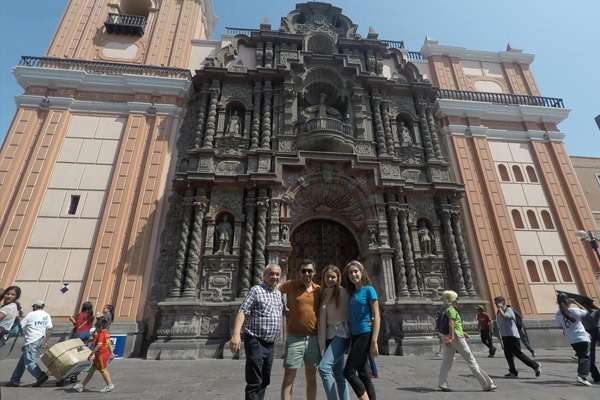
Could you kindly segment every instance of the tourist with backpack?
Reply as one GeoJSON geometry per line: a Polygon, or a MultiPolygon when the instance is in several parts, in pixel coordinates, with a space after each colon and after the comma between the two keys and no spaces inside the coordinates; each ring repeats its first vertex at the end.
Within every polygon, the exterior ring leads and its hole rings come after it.
{"type": "Polygon", "coordinates": [[[0,346],[3,346],[10,335],[12,331],[17,331],[20,326],[20,319],[23,316],[21,307],[18,301],[21,295],[21,289],[17,286],[9,286],[4,292],[2,296],[2,305],[0,308],[0,346]]]}
{"type": "Polygon", "coordinates": [[[462,318],[456,307],[458,296],[456,292],[449,290],[442,292],[442,300],[444,301],[445,311],[440,315],[439,324],[440,331],[444,336],[443,357],[439,375],[439,389],[445,392],[451,391],[447,383],[448,374],[453,364],[454,356],[456,352],[460,353],[472,372],[479,382],[484,391],[492,391],[498,388],[487,373],[480,368],[466,341],[469,335],[463,331],[462,318]]]}
{"type": "Polygon", "coordinates": [[[505,357],[509,366],[509,372],[504,376],[508,378],[514,378],[518,377],[518,372],[515,366],[514,359],[516,357],[529,367],[533,369],[536,377],[539,377],[541,373],[541,363],[532,360],[521,351],[520,341],[519,326],[522,326],[522,320],[520,314],[507,305],[504,297],[498,296],[493,300],[497,307],[496,321],[503,346],[505,357]]]}

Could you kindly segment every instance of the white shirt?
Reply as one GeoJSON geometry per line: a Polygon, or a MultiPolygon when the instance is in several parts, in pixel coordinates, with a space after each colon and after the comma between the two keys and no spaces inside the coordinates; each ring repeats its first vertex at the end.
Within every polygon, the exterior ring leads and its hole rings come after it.
{"type": "Polygon", "coordinates": [[[568,309],[570,314],[575,321],[571,322],[563,316],[560,310],[556,312],[555,317],[556,322],[562,327],[565,336],[570,344],[581,342],[590,342],[590,336],[585,329],[581,320],[587,315],[587,311],[574,307],[568,309]]]}
{"type": "Polygon", "coordinates": [[[18,314],[18,308],[15,302],[5,305],[0,308],[0,313],[4,315],[4,318],[0,322],[0,327],[4,328],[7,332],[11,329],[18,314]]]}
{"type": "Polygon", "coordinates": [[[45,310],[36,310],[27,314],[26,317],[21,320],[21,327],[22,327],[25,340],[25,344],[31,344],[45,337],[47,330],[53,327],[50,315],[45,310]]]}
{"type": "Polygon", "coordinates": [[[506,307],[504,310],[505,317],[499,312],[497,312],[496,319],[497,324],[499,328],[499,332],[501,337],[511,337],[520,338],[519,332],[516,323],[516,317],[511,307],[506,307]]]}

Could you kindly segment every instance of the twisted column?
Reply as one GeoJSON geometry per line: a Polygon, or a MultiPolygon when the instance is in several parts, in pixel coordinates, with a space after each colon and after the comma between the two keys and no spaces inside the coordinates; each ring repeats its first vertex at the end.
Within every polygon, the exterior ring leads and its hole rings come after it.
{"type": "Polygon", "coordinates": [[[454,212],[451,216],[454,231],[457,245],[458,249],[458,253],[464,279],[465,288],[469,296],[475,296],[476,292],[473,284],[470,261],[467,253],[464,239],[462,226],[461,222],[460,213],[454,212]]]}
{"type": "Polygon", "coordinates": [[[202,234],[203,230],[203,223],[208,200],[205,196],[201,195],[196,198],[193,204],[194,214],[190,244],[189,245],[189,251],[185,268],[185,280],[184,284],[183,297],[196,297],[196,292],[199,279],[202,234]]]}
{"type": "Polygon", "coordinates": [[[463,274],[461,268],[451,221],[451,211],[446,209],[442,210],[442,220],[444,227],[448,249],[449,260],[454,280],[457,287],[457,291],[460,296],[467,296],[463,274]]]}
{"type": "Polygon", "coordinates": [[[261,145],[262,149],[270,149],[271,145],[271,111],[272,93],[273,93],[270,81],[266,81],[264,85],[264,93],[263,112],[262,143],[261,145]]]}
{"type": "Polygon", "coordinates": [[[194,143],[194,148],[200,148],[202,145],[204,133],[204,127],[206,114],[206,110],[208,105],[208,95],[209,91],[207,82],[202,87],[200,93],[199,106],[198,104],[199,110],[198,115],[196,123],[194,143]]]}
{"type": "Polygon", "coordinates": [[[217,110],[217,105],[219,94],[219,85],[218,81],[213,81],[210,90],[210,99],[208,115],[208,119],[206,125],[206,135],[204,139],[204,148],[212,148],[214,144],[214,138],[216,130],[217,110]]]}
{"type": "Polygon", "coordinates": [[[248,197],[246,201],[245,212],[245,230],[243,254],[243,260],[242,269],[240,275],[240,296],[243,297],[247,294],[251,285],[252,273],[252,255],[254,236],[255,200],[253,191],[249,191],[248,197]]]}
{"type": "Polygon", "coordinates": [[[422,134],[423,142],[427,159],[434,159],[434,152],[431,137],[425,112],[424,107],[420,106],[418,109],[419,120],[421,133],[422,134]]]}
{"type": "Polygon", "coordinates": [[[431,109],[427,109],[427,115],[428,121],[431,134],[432,145],[435,157],[438,159],[443,159],[443,155],[441,149],[439,138],[437,132],[436,124],[435,122],[435,118],[431,109]]]}
{"type": "Polygon", "coordinates": [[[386,147],[384,135],[384,130],[382,121],[380,107],[381,101],[382,100],[376,97],[372,97],[372,105],[373,117],[375,125],[375,132],[377,147],[377,151],[378,155],[384,155],[386,152],[386,147]]]}
{"type": "Polygon", "coordinates": [[[265,266],[265,257],[264,253],[266,244],[266,221],[268,205],[268,198],[265,197],[266,193],[263,193],[264,189],[261,189],[261,194],[256,204],[258,209],[257,216],[257,221],[256,238],[254,250],[254,263],[253,276],[254,284],[258,284],[262,281],[262,277],[265,266]]]}
{"type": "Polygon", "coordinates": [[[415,264],[413,256],[411,237],[408,224],[408,210],[402,209],[400,212],[400,219],[401,239],[404,250],[405,264],[408,270],[408,287],[411,296],[419,296],[419,291],[415,264]]]}
{"type": "Polygon", "coordinates": [[[406,270],[405,266],[398,220],[399,209],[396,207],[389,207],[389,216],[391,224],[392,240],[394,251],[394,259],[396,290],[398,296],[404,297],[409,296],[408,286],[407,288],[406,270]]]}
{"type": "Polygon", "coordinates": [[[383,110],[383,114],[384,130],[387,149],[387,153],[390,155],[394,155],[394,142],[390,120],[389,103],[385,102],[382,105],[383,110]]]}
{"type": "Polygon", "coordinates": [[[259,144],[260,126],[261,99],[261,89],[262,85],[261,82],[256,82],[254,90],[254,99],[253,110],[254,108],[253,117],[251,135],[251,140],[250,149],[257,149],[259,144]]]}
{"type": "Polygon", "coordinates": [[[177,246],[177,251],[175,259],[175,267],[173,279],[172,288],[169,294],[169,297],[180,297],[183,280],[186,255],[188,247],[189,227],[192,217],[191,212],[192,214],[192,193],[191,189],[188,189],[185,194],[183,201],[183,213],[181,224],[181,229],[177,246]]]}

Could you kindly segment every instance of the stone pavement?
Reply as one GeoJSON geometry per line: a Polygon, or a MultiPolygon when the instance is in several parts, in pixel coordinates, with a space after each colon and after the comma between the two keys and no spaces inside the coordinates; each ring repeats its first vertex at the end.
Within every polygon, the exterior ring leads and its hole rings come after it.
{"type": "MultiPolygon", "coordinates": [[[[499,388],[497,392],[489,393],[481,392],[475,380],[470,375],[465,363],[458,356],[448,382],[456,392],[444,393],[436,391],[440,360],[429,356],[382,356],[377,359],[380,378],[375,380],[378,398],[386,400],[405,399],[438,399],[442,400],[459,399],[534,399],[547,400],[560,399],[579,400],[600,398],[600,384],[589,388],[574,386],[576,375],[576,362],[569,358],[573,353],[567,349],[553,350],[539,350],[539,360],[543,362],[542,376],[536,379],[531,371],[517,361],[520,372],[520,379],[505,379],[500,377],[507,371],[506,362],[501,355],[491,360],[480,353],[476,354],[481,366],[495,379],[499,388]]],[[[56,387],[52,379],[42,388],[28,387],[33,380],[27,372],[24,378],[24,388],[2,388],[2,400],[105,399],[176,400],[201,399],[238,400],[243,399],[243,362],[234,360],[166,361],[151,361],[135,359],[115,360],[110,368],[117,388],[107,395],[97,392],[103,385],[100,375],[95,376],[90,388],[95,391],[80,394],[56,387]]],[[[279,390],[282,377],[282,361],[275,361],[271,386],[266,399],[271,400],[279,399],[279,390]]],[[[0,382],[8,379],[16,360],[5,360],[0,362],[0,382]]],[[[294,399],[304,399],[304,380],[300,372],[294,399]]],[[[320,385],[318,399],[325,399],[320,385]]]]}

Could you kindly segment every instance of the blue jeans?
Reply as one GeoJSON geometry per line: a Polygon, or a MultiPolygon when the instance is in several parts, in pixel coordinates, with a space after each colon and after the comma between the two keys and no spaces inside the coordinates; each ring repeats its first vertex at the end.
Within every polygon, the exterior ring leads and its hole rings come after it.
{"type": "Polygon", "coordinates": [[[42,349],[43,338],[35,342],[26,345],[22,347],[22,353],[17,365],[11,377],[10,382],[14,384],[19,384],[26,368],[31,373],[36,380],[39,380],[44,374],[35,361],[42,349]]]}
{"type": "Polygon", "coordinates": [[[347,347],[348,339],[337,336],[335,336],[328,344],[319,365],[319,372],[323,382],[324,389],[326,394],[327,400],[349,400],[349,392],[344,375],[344,353],[347,347]]]}

